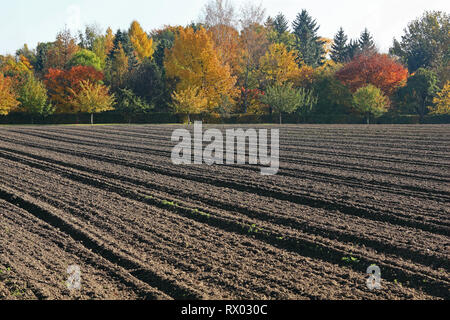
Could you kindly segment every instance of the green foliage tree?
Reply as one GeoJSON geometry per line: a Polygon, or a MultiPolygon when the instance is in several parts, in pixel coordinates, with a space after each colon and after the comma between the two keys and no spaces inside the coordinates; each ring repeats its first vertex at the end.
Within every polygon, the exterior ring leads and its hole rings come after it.
{"type": "Polygon", "coordinates": [[[270,106],[276,113],[279,113],[280,120],[280,124],[282,124],[282,113],[292,113],[296,111],[300,108],[306,109],[300,112],[306,112],[310,111],[317,102],[317,98],[313,94],[312,92],[303,88],[299,89],[294,89],[291,83],[283,85],[276,84],[273,86],[269,86],[266,91],[264,95],[261,96],[261,101],[266,104],[270,106]]]}
{"type": "Polygon", "coordinates": [[[48,54],[49,50],[53,47],[53,43],[49,42],[44,42],[46,43],[40,43],[37,45],[36,52],[36,58],[34,66],[35,71],[40,78],[41,78],[47,73],[48,59],[48,54]]]}
{"type": "Polygon", "coordinates": [[[136,95],[135,95],[133,91],[129,89],[119,89],[118,96],[118,101],[115,109],[124,116],[128,123],[131,123],[133,116],[137,114],[146,112],[154,108],[154,106],[148,104],[142,99],[136,95]]]}
{"type": "Polygon", "coordinates": [[[20,104],[19,107],[19,111],[25,112],[31,114],[31,123],[34,124],[34,117],[38,115],[42,115],[46,116],[53,113],[54,109],[52,105],[48,102],[47,91],[43,83],[35,78],[35,75],[29,74],[23,82],[19,90],[18,100],[20,104]]]}
{"type": "Polygon", "coordinates": [[[355,109],[366,117],[367,124],[371,123],[370,122],[370,117],[378,117],[387,112],[387,107],[389,102],[380,89],[370,84],[360,88],[354,93],[353,98],[353,105],[355,109]]]}
{"type": "Polygon", "coordinates": [[[348,55],[347,44],[348,38],[344,31],[342,27],[341,27],[337,34],[335,35],[332,46],[330,56],[333,61],[337,63],[342,63],[346,62],[348,55]]]}
{"type": "Polygon", "coordinates": [[[102,62],[100,58],[93,52],[87,49],[81,49],[81,50],[74,54],[73,56],[68,63],[68,68],[70,68],[76,66],[90,66],[94,68],[98,71],[102,71],[102,62]]]}
{"type": "Polygon", "coordinates": [[[352,107],[352,100],[353,98],[350,89],[343,84],[332,74],[325,74],[317,76],[312,85],[314,91],[318,97],[318,102],[313,113],[326,121],[332,121],[338,117],[349,113],[352,107]]]}
{"type": "Polygon", "coordinates": [[[408,78],[406,86],[401,88],[397,91],[397,101],[399,101],[400,106],[405,111],[410,112],[412,111],[418,114],[420,118],[420,122],[423,122],[425,116],[428,112],[429,107],[433,105],[433,98],[439,89],[437,85],[438,80],[436,74],[431,70],[420,68],[415,72],[415,74],[408,78]]]}
{"type": "Polygon", "coordinates": [[[293,24],[293,28],[295,36],[295,48],[298,53],[299,62],[302,61],[308,65],[315,67],[319,66],[323,64],[325,52],[324,45],[324,41],[318,36],[317,32],[319,28],[316,21],[308,14],[306,10],[302,10],[302,12],[298,14],[293,24]]]}
{"type": "Polygon", "coordinates": [[[167,28],[157,31],[152,34],[152,38],[154,39],[156,46],[155,52],[153,57],[156,64],[162,69],[164,69],[164,62],[165,54],[166,50],[170,50],[173,46],[175,39],[175,31],[171,28],[167,28]]]}
{"type": "Polygon", "coordinates": [[[361,34],[360,38],[358,41],[359,43],[359,47],[362,53],[367,54],[372,54],[377,52],[377,50],[372,36],[366,27],[365,29],[361,34]]]}
{"type": "Polygon", "coordinates": [[[276,32],[280,35],[284,34],[284,33],[289,31],[289,23],[285,16],[280,12],[274,19],[273,22],[273,26],[276,32]]]}
{"type": "Polygon", "coordinates": [[[83,31],[79,31],[78,33],[78,37],[80,41],[78,45],[83,49],[92,50],[94,49],[94,45],[97,40],[101,37],[102,37],[102,33],[100,27],[95,24],[91,24],[86,26],[84,32],[83,31]]]}
{"type": "Polygon", "coordinates": [[[124,31],[118,30],[115,35],[113,42],[113,48],[110,53],[109,57],[112,59],[114,54],[118,50],[120,50],[120,46],[122,48],[129,61],[129,66],[132,67],[138,64],[133,45],[129,36],[128,32],[124,31]]]}
{"type": "Polygon", "coordinates": [[[419,18],[409,23],[400,41],[394,39],[393,47],[390,49],[390,53],[399,56],[408,66],[410,73],[414,72],[420,68],[443,68],[447,66],[447,78],[449,73],[448,68],[450,60],[450,15],[446,13],[438,11],[429,11],[419,18]]]}
{"type": "Polygon", "coordinates": [[[138,96],[144,99],[144,101],[151,105],[157,106],[157,111],[163,112],[167,111],[171,99],[170,94],[165,77],[164,70],[153,61],[147,59],[130,72],[127,78],[126,87],[130,89],[138,96]]]}
{"type": "Polygon", "coordinates": [[[346,62],[353,60],[353,59],[361,53],[361,49],[358,40],[355,40],[351,39],[348,44],[346,49],[347,53],[346,58],[346,62]]]}

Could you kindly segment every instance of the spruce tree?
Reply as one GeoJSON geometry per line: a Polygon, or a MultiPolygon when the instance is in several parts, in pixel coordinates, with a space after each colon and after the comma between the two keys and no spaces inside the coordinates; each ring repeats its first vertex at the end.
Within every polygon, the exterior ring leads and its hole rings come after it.
{"type": "Polygon", "coordinates": [[[314,19],[308,14],[306,10],[302,10],[302,12],[298,14],[293,24],[293,28],[295,37],[295,48],[299,55],[299,61],[303,60],[308,65],[315,67],[323,64],[324,56],[325,54],[324,43],[317,34],[319,27],[314,19]]]}
{"type": "Polygon", "coordinates": [[[346,52],[347,50],[346,56],[346,60],[347,62],[350,61],[361,53],[360,45],[358,40],[353,40],[352,38],[347,46],[346,52]]]}
{"type": "Polygon", "coordinates": [[[347,44],[348,38],[344,31],[342,27],[341,27],[337,34],[335,35],[330,56],[333,61],[339,63],[344,63],[347,59],[347,44]]]}
{"type": "Polygon", "coordinates": [[[366,27],[365,29],[361,34],[359,41],[359,45],[362,52],[367,54],[374,53],[376,52],[376,48],[372,36],[366,27]]]}
{"type": "Polygon", "coordinates": [[[276,32],[280,35],[289,30],[289,23],[285,16],[281,13],[279,13],[275,18],[273,22],[273,26],[276,32]]]}

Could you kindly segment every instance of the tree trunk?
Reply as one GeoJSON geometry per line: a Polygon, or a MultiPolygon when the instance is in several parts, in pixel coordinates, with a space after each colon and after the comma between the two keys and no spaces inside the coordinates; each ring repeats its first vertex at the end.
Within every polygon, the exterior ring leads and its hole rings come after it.
{"type": "Polygon", "coordinates": [[[370,117],[368,114],[366,118],[367,122],[367,125],[371,124],[370,123],[370,117]]]}
{"type": "Polygon", "coordinates": [[[94,115],[95,114],[91,113],[91,125],[95,124],[94,123],[94,115]]]}
{"type": "Polygon", "coordinates": [[[282,125],[282,114],[281,111],[279,116],[280,118],[280,125],[282,125]]]}

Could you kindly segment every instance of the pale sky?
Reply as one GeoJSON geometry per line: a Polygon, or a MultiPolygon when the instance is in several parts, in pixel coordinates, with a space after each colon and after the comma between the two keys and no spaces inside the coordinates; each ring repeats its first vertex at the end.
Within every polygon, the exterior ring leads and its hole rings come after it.
{"type": "MultiPolygon", "coordinates": [[[[127,29],[134,18],[139,21],[143,28],[147,31],[169,24],[174,25],[185,25],[194,21],[198,21],[201,11],[207,0],[41,0],[37,1],[31,0],[0,0],[0,54],[13,53],[25,43],[34,49],[38,42],[54,41],[57,32],[66,26],[70,27],[74,31],[81,29],[85,25],[95,22],[105,30],[109,25],[115,32],[118,28],[127,29]]],[[[408,22],[422,15],[425,10],[438,10],[450,13],[450,0],[373,0],[369,1],[361,0],[315,0],[311,1],[297,0],[255,0],[255,3],[261,3],[266,8],[269,15],[273,16],[282,11],[291,22],[302,9],[306,9],[317,21],[321,27],[319,31],[321,36],[332,38],[341,25],[351,38],[356,38],[365,27],[369,29],[381,51],[386,52],[391,45],[394,37],[400,38],[408,22]]],[[[244,1],[232,0],[238,8],[244,1]]]]}

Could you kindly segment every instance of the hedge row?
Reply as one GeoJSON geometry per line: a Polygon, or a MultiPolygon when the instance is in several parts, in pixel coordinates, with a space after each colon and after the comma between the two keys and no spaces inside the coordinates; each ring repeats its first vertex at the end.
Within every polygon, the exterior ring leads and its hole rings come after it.
{"type": "MultiPolygon", "coordinates": [[[[31,117],[29,114],[19,113],[12,113],[7,116],[0,116],[0,124],[52,124],[56,125],[61,124],[90,124],[90,115],[82,113],[78,114],[54,114],[46,117],[38,116],[31,117]]],[[[364,118],[354,114],[314,114],[305,119],[296,114],[287,114],[283,116],[283,123],[288,124],[308,123],[317,124],[361,124],[365,123],[364,118]]],[[[201,120],[205,123],[244,124],[275,123],[279,123],[279,118],[278,114],[268,115],[238,114],[225,117],[221,117],[217,115],[205,114],[203,115],[190,115],[191,121],[201,120]]],[[[154,124],[183,123],[187,123],[187,116],[182,114],[162,113],[135,114],[130,122],[138,124],[154,124]]],[[[400,115],[386,114],[372,122],[379,124],[419,124],[419,116],[415,115],[400,115]]],[[[129,122],[120,114],[113,111],[94,115],[94,121],[98,124],[110,124],[114,123],[121,124],[129,122]]],[[[441,116],[426,116],[423,122],[429,124],[446,124],[450,123],[450,115],[443,115],[441,116]]]]}

